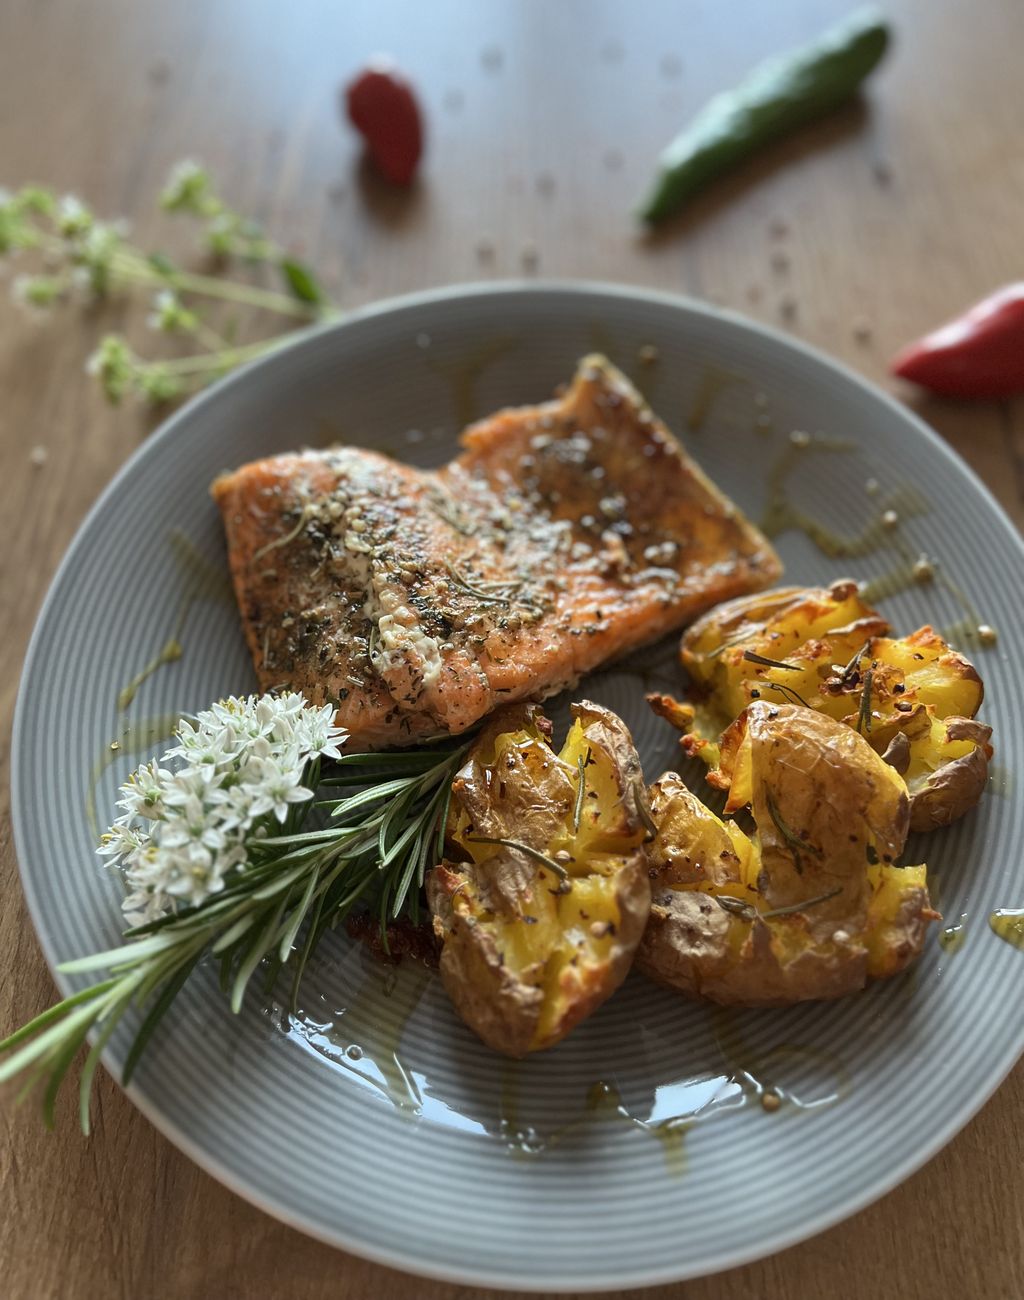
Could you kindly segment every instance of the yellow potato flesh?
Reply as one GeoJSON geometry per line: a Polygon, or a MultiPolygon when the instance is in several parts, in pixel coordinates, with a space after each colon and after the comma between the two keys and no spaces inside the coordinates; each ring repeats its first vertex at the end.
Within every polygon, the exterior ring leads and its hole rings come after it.
{"type": "MultiPolygon", "coordinates": [[[[490,928],[509,971],[540,983],[544,996],[533,1045],[544,1042],[557,1025],[564,1011],[563,981],[572,982],[572,970],[607,964],[621,917],[618,902],[619,875],[628,855],[643,840],[643,829],[624,831],[621,823],[621,797],[615,773],[605,751],[588,747],[581,722],[575,721],[557,758],[538,731],[523,731],[498,735],[492,753],[483,756],[483,762],[500,772],[503,758],[513,747],[542,781],[554,763],[558,764],[571,786],[572,800],[565,817],[543,848],[544,854],[560,863],[573,882],[571,892],[559,892],[560,876],[538,863],[537,885],[519,917],[500,916],[484,907],[470,884],[452,902],[457,911],[490,928]],[[583,798],[579,798],[581,774],[584,781],[583,798]]],[[[477,841],[469,833],[466,813],[461,814],[452,838],[479,865],[500,853],[502,847],[477,841]]],[[[507,837],[516,839],[516,826],[508,827],[507,837]]]]}
{"type": "MultiPolygon", "coordinates": [[[[651,860],[658,868],[657,889],[732,897],[754,908],[769,931],[772,956],[783,970],[808,953],[840,960],[858,946],[866,955],[868,978],[882,978],[895,973],[907,963],[905,910],[919,911],[927,875],[925,866],[899,867],[879,861],[870,866],[862,845],[845,869],[860,874],[865,883],[865,905],[855,926],[841,918],[834,923],[836,936],[843,929],[842,941],[820,934],[814,938],[806,923],[816,915],[816,908],[783,912],[777,916],[760,893],[760,879],[764,864],[760,833],[747,836],[733,821],[721,819],[684,788],[665,805],[654,801],[654,815],[660,831],[649,849],[651,860]],[[725,874],[720,869],[723,845],[729,845],[734,855],[725,874]]],[[[754,792],[753,747],[748,736],[732,757],[732,788],[735,806],[751,802],[754,792]]],[[[748,945],[754,915],[730,914],[724,939],[729,961],[740,964],[750,960],[748,945]]],[[[875,775],[898,796],[902,783],[898,775],[873,758],[875,775]]],[[[884,844],[870,835],[865,843],[879,859],[884,844]]],[[[777,783],[780,774],[770,770],[759,777],[777,783]]],[[[815,893],[813,887],[801,886],[803,892],[815,893]]],[[[879,793],[879,802],[884,805],[888,797],[879,793]]],[[[802,996],[814,996],[813,988],[802,996]]]]}

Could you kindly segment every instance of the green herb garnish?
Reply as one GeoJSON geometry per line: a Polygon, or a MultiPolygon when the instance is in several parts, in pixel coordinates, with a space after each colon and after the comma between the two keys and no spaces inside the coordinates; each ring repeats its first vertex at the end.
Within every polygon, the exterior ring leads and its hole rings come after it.
{"type": "Polygon", "coordinates": [[[808,852],[821,859],[822,851],[807,841],[791,829],[783,818],[772,793],[766,789],[766,803],[769,814],[780,834],[793,851],[794,865],[799,875],[803,872],[802,852],[808,852]]]}
{"type": "Polygon", "coordinates": [[[770,658],[749,650],[745,650],[743,656],[743,660],[762,666],[790,671],[800,671],[800,666],[770,658]]]}
{"type": "Polygon", "coordinates": [[[829,891],[806,900],[761,912],[752,903],[727,895],[712,895],[723,909],[751,921],[756,919],[767,920],[786,915],[800,913],[809,908],[829,900],[842,892],[842,886],[838,886],[829,891]]]}
{"type": "Polygon", "coordinates": [[[870,651],[873,640],[869,638],[854,654],[842,670],[840,674],[840,680],[843,687],[847,686],[858,672],[861,659],[870,651]]]}
{"type": "Polygon", "coordinates": [[[563,865],[550,856],[522,841],[510,838],[475,835],[467,835],[463,838],[468,842],[502,846],[518,851],[552,872],[560,879],[564,887],[559,890],[560,893],[569,893],[572,887],[570,874],[563,865]]]}
{"type": "Polygon", "coordinates": [[[811,708],[807,701],[793,688],[784,683],[761,679],[758,683],[758,689],[770,689],[779,692],[788,702],[795,703],[806,708],[811,708]]]}
{"type": "Polygon", "coordinates": [[[577,761],[578,773],[578,785],[573,817],[573,828],[574,834],[579,834],[586,793],[586,780],[585,771],[587,763],[586,757],[580,754],[577,761]]]}
{"type": "Polygon", "coordinates": [[[872,716],[871,701],[874,671],[872,667],[865,671],[856,731],[866,736],[870,733],[872,722],[872,716]]]}
{"type": "Polygon", "coordinates": [[[150,359],[138,354],[124,337],[113,333],[103,338],[86,365],[113,404],[130,395],[158,404],[184,397],[244,362],[280,346],[280,331],[244,346],[235,342],[237,317],[209,318],[207,307],[219,303],[309,323],[337,314],[311,270],[267,237],[255,222],[232,209],[216,192],[210,173],[192,160],[175,166],[159,199],[163,210],[199,220],[207,249],[220,261],[269,266],[280,278],[285,292],[232,278],[190,271],[159,250],[147,251],[130,242],[123,222],[101,219],[77,198],[30,185],[10,195],[0,191],[0,256],[22,254],[38,264],[13,282],[13,297],[37,313],[76,301],[89,306],[98,299],[124,298],[139,291],[153,294],[148,324],[154,331],[191,340],[199,349],[190,355],[150,359]]]}
{"type": "Polygon", "coordinates": [[[121,788],[121,815],[104,837],[99,851],[120,869],[129,891],[123,906],[131,923],[122,946],[62,964],[67,974],[107,971],[107,977],[69,996],[0,1043],[0,1052],[14,1052],[0,1067],[0,1083],[23,1074],[29,1087],[44,1084],[43,1113],[51,1127],[59,1088],[88,1033],[95,1034],[79,1084],[81,1125],[88,1133],[91,1084],[103,1049],[130,1007],[146,1011],[126,1057],[122,1078],[127,1085],[152,1034],[199,961],[209,955],[219,962],[221,985],[237,1014],[257,969],[266,962],[269,985],[289,962],[293,1011],[303,973],[321,938],[358,903],[369,903],[385,921],[406,911],[417,920],[419,891],[427,870],[441,859],[452,781],[471,742],[392,754],[340,754],[345,733],[333,725],[334,707],[312,708],[296,694],[225,701],[176,729],[177,745],[157,762],[141,766],[121,788]],[[317,787],[358,787],[339,798],[314,799],[317,787]],[[329,813],[327,826],[303,829],[313,807],[329,813]],[[193,793],[187,810],[177,798],[184,781],[193,793]]]}

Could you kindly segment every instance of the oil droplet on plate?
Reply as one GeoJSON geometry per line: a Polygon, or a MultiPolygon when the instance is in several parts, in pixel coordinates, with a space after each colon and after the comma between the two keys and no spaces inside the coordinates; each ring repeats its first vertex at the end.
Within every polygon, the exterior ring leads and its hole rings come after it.
{"type": "Polygon", "coordinates": [[[960,915],[959,920],[943,928],[939,935],[939,943],[943,950],[950,954],[958,952],[963,946],[966,939],[966,929],[967,913],[960,915]]]}
{"type": "Polygon", "coordinates": [[[997,936],[1018,949],[1024,951],[1024,909],[1013,909],[1001,908],[992,912],[989,918],[989,923],[991,928],[997,936]]]}

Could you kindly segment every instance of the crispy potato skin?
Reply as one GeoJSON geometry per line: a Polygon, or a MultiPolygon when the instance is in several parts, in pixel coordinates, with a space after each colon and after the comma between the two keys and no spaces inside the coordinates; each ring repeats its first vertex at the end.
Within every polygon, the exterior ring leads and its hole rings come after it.
{"type": "Polygon", "coordinates": [[[534,706],[515,706],[496,714],[481,734],[453,784],[446,859],[427,876],[427,896],[442,947],[440,967],[443,983],[461,1017],[491,1048],[515,1058],[554,1045],[612,994],[627,975],[649,915],[650,885],[644,841],[649,814],[640,763],[626,727],[616,715],[598,705],[573,705],[574,724],[559,756],[549,747],[544,720],[534,706]],[[564,868],[567,881],[524,849],[535,850],[564,868]]]}
{"type": "Polygon", "coordinates": [[[444,986],[461,1017],[489,1047],[513,1057],[523,1057],[531,1048],[543,998],[542,986],[530,980],[531,971],[514,972],[505,967],[499,943],[491,930],[479,927],[474,918],[456,910],[453,901],[466,886],[467,875],[443,863],[431,873],[427,882],[427,896],[434,918],[435,933],[443,940],[440,968],[444,986]]]}
{"type": "Polygon", "coordinates": [[[728,764],[733,810],[748,803],[757,829],[752,838],[708,809],[670,772],[652,787],[651,808],[658,834],[649,848],[653,880],[651,915],[636,960],[637,968],[658,982],[685,994],[728,1005],[765,1006],[844,996],[904,968],[920,951],[929,922],[937,917],[929,905],[924,867],[895,868],[910,826],[910,802],[903,780],[856,732],[834,720],[801,707],[754,702],[737,721],[722,761],[728,764]]]}
{"type": "Polygon", "coordinates": [[[987,783],[990,761],[993,751],[989,742],[993,729],[972,719],[955,717],[946,719],[942,725],[944,739],[931,747],[938,752],[950,752],[966,742],[969,746],[965,752],[948,758],[918,786],[911,790],[911,830],[924,832],[948,825],[971,810],[979,802],[987,783]]]}
{"type": "Polygon", "coordinates": [[[731,601],[706,614],[683,635],[680,658],[694,685],[691,699],[681,702],[664,695],[647,697],[652,709],[684,733],[681,743],[687,753],[708,763],[710,784],[728,789],[721,759],[730,723],[755,699],[804,703],[810,708],[864,731],[871,745],[905,775],[913,803],[913,829],[923,830],[947,824],[970,809],[981,795],[991,751],[988,734],[959,724],[972,720],[983,700],[983,685],[975,667],[927,625],[905,638],[891,638],[887,622],[862,601],[857,584],[844,580],[827,589],[784,588],[731,601]]]}

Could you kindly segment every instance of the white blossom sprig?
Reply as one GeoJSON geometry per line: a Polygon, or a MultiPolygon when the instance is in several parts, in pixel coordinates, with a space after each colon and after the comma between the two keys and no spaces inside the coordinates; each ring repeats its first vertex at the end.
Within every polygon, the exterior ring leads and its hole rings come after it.
{"type": "Polygon", "coordinates": [[[161,251],[146,252],[131,242],[126,222],[102,220],[75,195],[61,195],[35,184],[13,192],[0,190],[0,259],[30,256],[40,265],[13,278],[11,298],[37,315],[76,299],[89,302],[139,290],[155,295],[147,322],[153,331],[193,339],[203,350],[192,355],[152,361],[139,356],[121,335],[107,335],[87,362],[87,371],[98,379],[113,404],[132,394],[158,404],[184,396],[238,365],[280,344],[280,334],[240,347],[213,328],[199,304],[205,299],[266,311],[308,322],[336,314],[312,270],[265,236],[255,222],[232,209],[216,192],[210,173],[192,160],[176,164],[160,197],[162,209],[202,220],[206,247],[222,262],[232,260],[271,265],[282,282],[284,293],[221,275],[200,274],[178,265],[161,251]]]}
{"type": "Polygon", "coordinates": [[[360,900],[376,908],[383,924],[407,908],[415,918],[426,869],[441,858],[452,781],[468,744],[373,755],[340,752],[347,734],[333,724],[333,707],[314,708],[297,693],[229,699],[178,725],[175,745],[160,758],[140,766],[120,788],[119,814],[97,850],[120,872],[128,889],[123,905],[131,923],[122,946],[60,965],[69,974],[108,970],[108,977],[69,996],[0,1043],[0,1052],[14,1051],[0,1067],[0,1082],[24,1074],[29,1088],[43,1082],[43,1118],[52,1127],[57,1093],[80,1047],[93,1035],[79,1084],[80,1122],[88,1133],[91,1085],[103,1048],[131,1006],[145,1011],[125,1060],[121,1078],[127,1084],[150,1037],[198,962],[209,953],[220,965],[220,981],[237,1013],[256,969],[266,964],[269,985],[290,962],[293,1007],[306,963],[325,933],[360,900]],[[329,814],[323,829],[301,829],[314,805],[329,814]],[[317,786],[355,791],[316,801],[317,786]]]}
{"type": "Polygon", "coordinates": [[[314,709],[297,692],[274,696],[230,698],[199,714],[193,723],[183,719],[176,731],[177,744],[159,760],[142,766],[122,785],[117,805],[123,812],[103,837],[98,852],[121,870],[129,891],[122,905],[132,925],[141,925],[186,905],[195,908],[220,891],[248,860],[247,839],[266,832],[267,823],[288,823],[294,806],[312,799],[315,790],[305,783],[307,771],[314,786],[317,772],[312,760],[338,757],[346,733],[333,725],[334,707],[314,709]]]}

